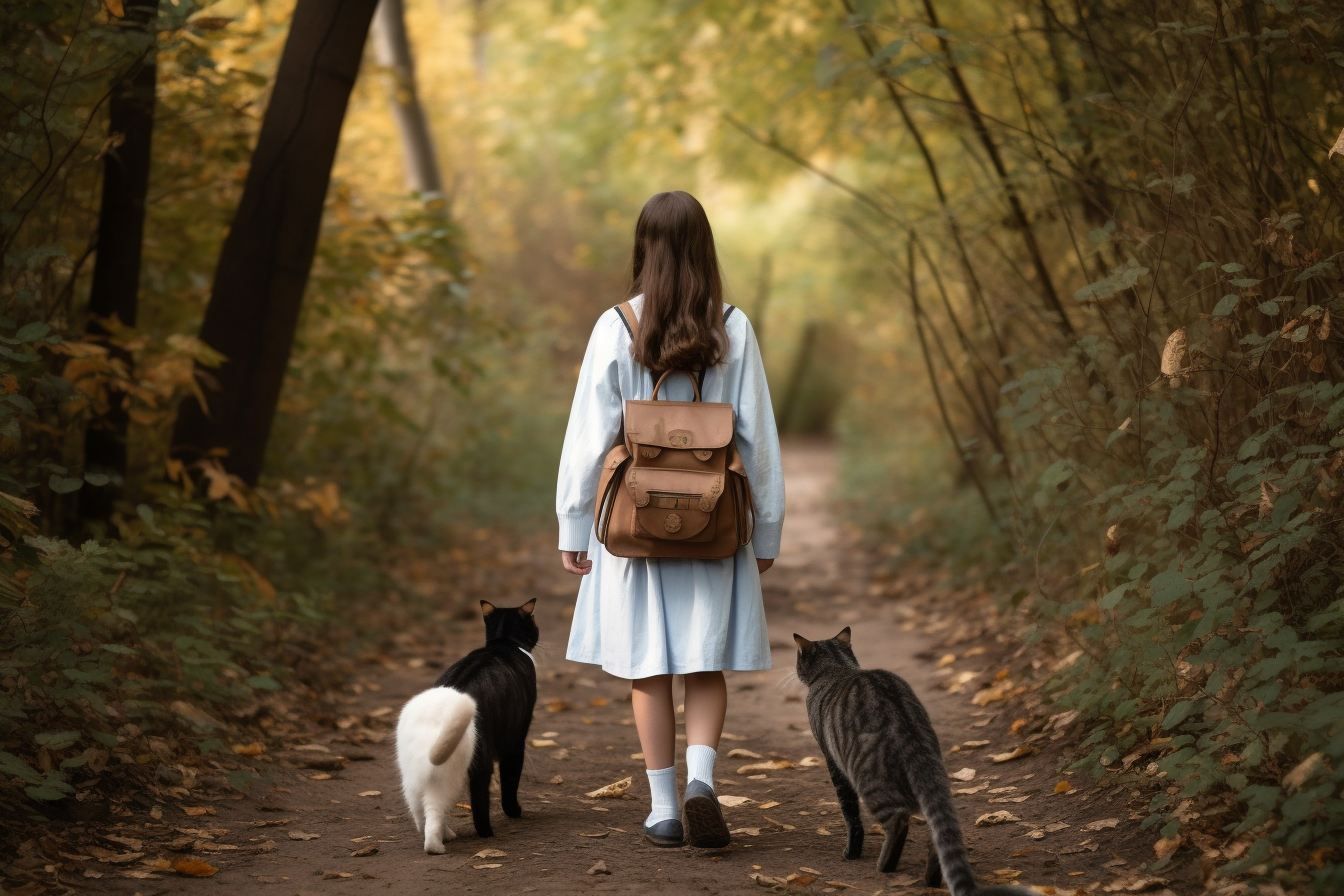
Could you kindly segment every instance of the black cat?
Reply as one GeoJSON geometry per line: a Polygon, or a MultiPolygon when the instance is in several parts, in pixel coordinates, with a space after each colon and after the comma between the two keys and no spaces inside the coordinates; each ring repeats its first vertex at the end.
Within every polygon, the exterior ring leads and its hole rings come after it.
{"type": "Polygon", "coordinates": [[[977,888],[956,814],[938,740],[927,713],[907,682],[887,670],[861,670],[852,649],[848,626],[832,639],[812,642],[796,634],[798,679],[808,688],[807,705],[810,727],[826,760],[847,827],[846,859],[861,859],[864,833],[859,811],[860,797],[884,829],[885,838],[876,869],[882,873],[895,872],[907,837],[910,815],[917,809],[927,821],[932,838],[925,873],[925,887],[938,887],[945,875],[952,896],[1033,896],[1033,891],[1012,885],[977,888]]]}
{"type": "Polygon", "coordinates": [[[479,837],[493,836],[489,813],[489,784],[497,761],[499,766],[502,808],[507,816],[517,819],[522,813],[517,794],[524,761],[526,740],[537,696],[535,665],[530,652],[540,639],[533,613],[535,598],[517,608],[499,608],[482,599],[481,604],[486,630],[486,643],[449,667],[435,682],[434,687],[450,687],[467,694],[476,701],[476,747],[469,772],[469,790],[474,826],[479,837]]]}

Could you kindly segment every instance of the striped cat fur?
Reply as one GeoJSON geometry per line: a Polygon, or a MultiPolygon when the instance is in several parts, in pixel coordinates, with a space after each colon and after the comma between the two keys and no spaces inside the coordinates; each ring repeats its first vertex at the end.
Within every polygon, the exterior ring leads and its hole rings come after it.
{"type": "Polygon", "coordinates": [[[1033,891],[1022,887],[997,885],[977,888],[961,831],[937,737],[927,712],[907,682],[889,671],[861,668],[851,647],[851,630],[847,627],[832,639],[811,641],[794,634],[798,648],[797,677],[808,689],[806,702],[810,726],[824,756],[847,826],[846,860],[862,857],[864,833],[859,807],[860,798],[884,829],[885,837],[876,867],[880,873],[895,872],[907,837],[910,815],[918,810],[929,826],[931,841],[924,877],[925,886],[936,887],[945,879],[952,896],[1035,896],[1033,891]]]}

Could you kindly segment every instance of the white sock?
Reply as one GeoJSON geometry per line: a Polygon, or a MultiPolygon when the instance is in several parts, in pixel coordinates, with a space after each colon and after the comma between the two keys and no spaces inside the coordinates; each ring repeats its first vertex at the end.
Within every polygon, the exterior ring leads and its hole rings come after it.
{"type": "Polygon", "coordinates": [[[675,766],[663,769],[646,771],[652,798],[652,809],[644,824],[650,826],[669,819],[679,819],[681,814],[680,802],[678,797],[675,766]]]}
{"type": "Polygon", "coordinates": [[[713,773],[717,754],[715,749],[706,745],[689,745],[686,752],[688,785],[691,780],[699,780],[713,788],[713,773]]]}

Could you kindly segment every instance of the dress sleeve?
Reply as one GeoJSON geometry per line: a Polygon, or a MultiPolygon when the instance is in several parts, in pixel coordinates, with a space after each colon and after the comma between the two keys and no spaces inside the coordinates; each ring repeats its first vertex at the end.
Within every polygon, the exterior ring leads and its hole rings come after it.
{"type": "Polygon", "coordinates": [[[623,410],[618,361],[620,326],[610,310],[600,318],[590,339],[580,371],[562,451],[558,478],[556,507],[559,526],[559,549],[563,551],[586,551],[589,547],[602,460],[620,439],[623,410]]]}
{"type": "Polygon", "coordinates": [[[743,315],[744,333],[735,437],[748,477],[752,492],[755,520],[752,542],[754,555],[762,560],[778,557],[783,527],[785,494],[778,432],[759,346],[753,328],[743,315]]]}

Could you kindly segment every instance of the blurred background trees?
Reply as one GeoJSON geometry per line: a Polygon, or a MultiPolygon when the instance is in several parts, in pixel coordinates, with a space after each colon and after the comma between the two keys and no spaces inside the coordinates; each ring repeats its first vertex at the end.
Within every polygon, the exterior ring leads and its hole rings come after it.
{"type": "MultiPolygon", "coordinates": [[[[167,725],[162,705],[185,688],[207,704],[281,682],[285,643],[372,587],[395,551],[460,542],[480,526],[545,527],[572,378],[595,317],[622,297],[633,220],[651,192],[688,188],[711,210],[731,296],[758,328],[784,429],[837,439],[853,531],[897,559],[934,559],[964,578],[993,578],[1059,673],[1051,696],[1097,724],[1082,765],[1153,794],[1151,823],[1169,840],[1189,835],[1192,807],[1232,800],[1228,835],[1253,839],[1234,871],[1338,839],[1344,829],[1340,513],[1344,380],[1339,343],[1342,168],[1333,154],[1344,90],[1340,13],[1327,5],[1085,2],[703,2],[667,8],[618,0],[416,0],[319,4],[341,41],[308,47],[312,58],[340,50],[347,69],[320,102],[286,74],[292,3],[45,0],[0,11],[6,175],[0,187],[3,301],[0,392],[6,633],[16,645],[0,674],[7,724],[4,771],[35,799],[62,798],[85,750],[118,733],[100,704],[143,724],[167,725]],[[308,153],[267,128],[303,129],[308,114],[320,117],[326,150],[308,153]],[[288,160],[299,205],[263,180],[273,158],[288,160]],[[264,387],[237,372],[264,355],[264,387]],[[122,646],[132,652],[66,649],[70,642],[122,646]],[[70,686],[28,688],[53,673],[70,686]]],[[[1313,854],[1320,887],[1338,886],[1338,855],[1313,854]]]]}

